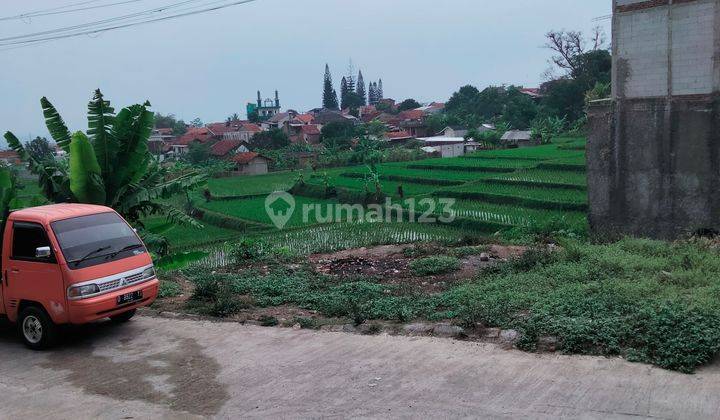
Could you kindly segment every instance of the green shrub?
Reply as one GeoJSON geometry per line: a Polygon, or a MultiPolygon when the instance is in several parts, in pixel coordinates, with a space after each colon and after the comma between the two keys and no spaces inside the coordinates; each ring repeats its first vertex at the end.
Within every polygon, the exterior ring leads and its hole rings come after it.
{"type": "Polygon", "coordinates": [[[420,276],[444,274],[458,270],[460,266],[460,262],[457,257],[447,256],[434,256],[416,260],[410,263],[410,268],[414,274],[420,276]]]}
{"type": "Polygon", "coordinates": [[[158,295],[159,298],[166,298],[178,296],[182,293],[182,289],[181,285],[174,281],[170,280],[166,280],[162,279],[164,280],[160,280],[158,295]]]}

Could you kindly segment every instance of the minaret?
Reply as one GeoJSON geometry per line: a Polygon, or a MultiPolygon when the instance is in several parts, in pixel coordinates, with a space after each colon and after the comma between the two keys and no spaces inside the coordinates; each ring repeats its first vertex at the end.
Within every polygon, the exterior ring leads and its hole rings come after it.
{"type": "Polygon", "coordinates": [[[261,92],[259,90],[257,93],[257,100],[258,108],[261,108],[262,106],[261,92]]]}
{"type": "Polygon", "coordinates": [[[280,108],[280,104],[278,91],[276,89],[275,94],[275,106],[278,108],[280,108]]]}

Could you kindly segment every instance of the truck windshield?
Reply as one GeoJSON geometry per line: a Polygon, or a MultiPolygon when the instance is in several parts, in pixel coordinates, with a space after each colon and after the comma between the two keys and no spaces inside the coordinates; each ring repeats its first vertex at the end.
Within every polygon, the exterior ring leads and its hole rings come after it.
{"type": "Polygon", "coordinates": [[[114,213],[102,213],[84,216],[53,222],[51,225],[62,251],[64,257],[70,269],[82,268],[101,264],[107,262],[121,259],[146,252],[145,248],[135,233],[124,220],[114,213]]]}

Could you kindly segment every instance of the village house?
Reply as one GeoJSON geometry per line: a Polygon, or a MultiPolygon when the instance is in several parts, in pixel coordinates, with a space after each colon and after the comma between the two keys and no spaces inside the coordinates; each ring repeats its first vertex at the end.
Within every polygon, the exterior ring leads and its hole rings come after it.
{"type": "Polygon", "coordinates": [[[235,163],[235,173],[241,175],[256,175],[268,173],[269,164],[273,161],[271,159],[254,152],[246,152],[244,153],[239,153],[232,157],[231,161],[235,163]]]}
{"type": "Polygon", "coordinates": [[[177,156],[186,154],[191,143],[196,142],[203,144],[219,139],[208,127],[192,127],[182,136],[172,142],[171,146],[173,155],[177,156]]]}
{"type": "Polygon", "coordinates": [[[19,156],[15,151],[11,150],[4,150],[0,152],[0,163],[7,165],[18,165],[23,164],[19,156]]]}
{"type": "Polygon", "coordinates": [[[299,127],[291,127],[291,133],[289,136],[291,142],[297,144],[320,144],[321,131],[318,125],[310,124],[312,125],[303,125],[299,127]]]}
{"type": "Polygon", "coordinates": [[[429,104],[416,109],[421,111],[426,115],[430,115],[437,114],[443,111],[445,105],[446,104],[437,102],[433,102],[429,104]]]}
{"type": "Polygon", "coordinates": [[[533,139],[531,131],[510,130],[505,133],[501,138],[501,142],[504,146],[517,148],[518,147],[528,147],[537,145],[538,143],[533,139]]]}
{"type": "Polygon", "coordinates": [[[463,156],[468,153],[478,150],[479,144],[473,141],[467,141],[462,137],[443,137],[438,136],[434,137],[420,138],[418,140],[422,142],[424,151],[429,152],[431,147],[434,153],[443,158],[449,158],[463,156]]]}
{"type": "Polygon", "coordinates": [[[262,131],[261,127],[256,124],[248,122],[241,122],[238,126],[234,131],[225,132],[223,135],[223,140],[237,140],[249,143],[254,135],[262,131]]]}
{"type": "Polygon", "coordinates": [[[401,112],[398,116],[400,120],[398,126],[403,130],[408,132],[415,137],[425,137],[431,135],[430,131],[425,122],[426,114],[420,110],[416,109],[401,112]]]}
{"type": "Polygon", "coordinates": [[[220,140],[211,146],[210,155],[214,158],[224,160],[228,160],[232,158],[236,153],[247,152],[249,151],[247,143],[243,141],[239,140],[220,140]]]}
{"type": "MultiPolygon", "coordinates": [[[[467,127],[459,126],[448,126],[436,134],[437,136],[448,137],[466,137],[470,131],[467,127]]],[[[483,133],[489,131],[495,130],[495,126],[491,124],[484,124],[476,128],[477,133],[483,133]]]]}
{"type": "Polygon", "coordinates": [[[399,144],[407,142],[409,140],[415,137],[407,131],[389,131],[384,133],[383,138],[387,142],[399,144]]]}

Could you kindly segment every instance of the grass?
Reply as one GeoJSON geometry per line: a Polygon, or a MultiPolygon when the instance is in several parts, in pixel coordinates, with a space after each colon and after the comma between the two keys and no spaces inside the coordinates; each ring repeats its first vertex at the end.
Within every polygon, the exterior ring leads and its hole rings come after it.
{"type": "MultiPolygon", "coordinates": [[[[292,186],[300,171],[285,171],[263,175],[236,177],[214,179],[208,180],[208,187],[214,196],[234,196],[264,194],[268,194],[277,191],[284,191],[288,189],[292,186]]],[[[301,171],[306,174],[308,171],[301,171]]]]}
{"type": "Polygon", "coordinates": [[[142,221],[150,232],[164,236],[171,245],[171,251],[177,251],[182,249],[202,247],[204,245],[225,240],[230,240],[238,237],[238,232],[228,229],[221,228],[205,223],[201,229],[195,228],[188,226],[183,226],[168,222],[164,217],[151,217],[142,221]]]}
{"type": "Polygon", "coordinates": [[[422,276],[444,274],[459,270],[460,262],[458,258],[450,256],[432,256],[426,258],[415,260],[410,264],[410,268],[415,275],[422,276]]]}
{"type": "MultiPolygon", "coordinates": [[[[412,321],[449,319],[458,324],[470,326],[481,325],[517,330],[521,333],[520,348],[533,351],[542,336],[557,337],[559,351],[573,354],[622,355],[630,360],[654,364],[665,368],[687,372],[711,361],[720,349],[720,253],[716,244],[700,240],[671,243],[636,239],[625,239],[611,244],[592,244],[568,241],[560,251],[533,250],[507,264],[486,270],[475,279],[437,294],[422,293],[400,286],[381,284],[370,278],[338,278],[317,273],[307,268],[289,270],[282,264],[271,265],[266,273],[249,270],[232,273],[209,273],[205,270],[187,271],[187,275],[197,286],[195,300],[218,313],[238,307],[241,295],[249,297],[256,306],[264,307],[290,304],[317,311],[328,317],[346,317],[358,323],[368,320],[412,321]],[[220,308],[212,297],[222,297],[220,308]]],[[[423,269],[451,266],[450,260],[442,263],[435,257],[416,264],[423,269]]]]}
{"type": "MultiPolygon", "coordinates": [[[[198,206],[212,211],[225,214],[239,219],[252,221],[270,225],[273,223],[265,208],[265,197],[257,197],[244,199],[223,201],[216,201],[197,203],[198,206]]],[[[328,216],[335,216],[331,213],[328,214],[327,205],[334,204],[334,201],[295,196],[295,209],[286,225],[288,227],[297,227],[331,222],[335,219],[325,220],[328,216]],[[304,221],[303,213],[302,209],[304,205],[311,205],[311,204],[320,206],[318,211],[309,212],[307,221],[304,221]]]]}

